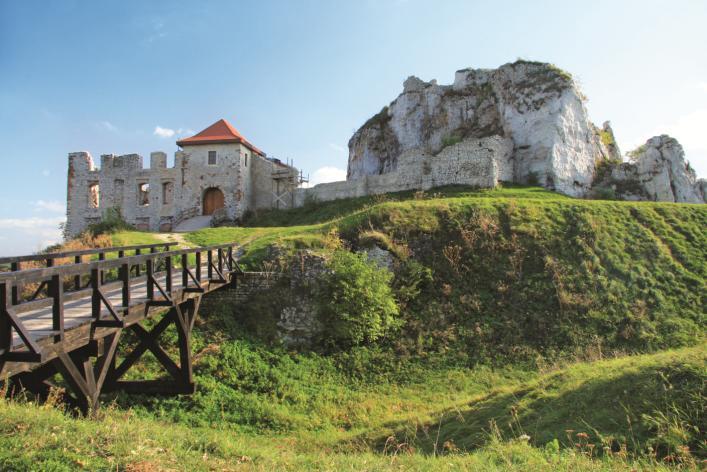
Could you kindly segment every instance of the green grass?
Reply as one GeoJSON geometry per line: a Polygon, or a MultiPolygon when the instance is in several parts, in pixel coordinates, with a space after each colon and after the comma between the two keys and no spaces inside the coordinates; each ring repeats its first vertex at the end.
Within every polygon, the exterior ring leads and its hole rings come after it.
{"type": "MultiPolygon", "coordinates": [[[[244,245],[243,265],[257,270],[274,245],[284,254],[301,249],[328,250],[332,231],[337,231],[348,247],[358,249],[372,232],[395,244],[398,253],[410,252],[414,261],[432,273],[433,280],[407,308],[408,325],[397,348],[408,352],[453,350],[473,362],[501,358],[530,359],[539,354],[552,357],[574,354],[593,344],[610,351],[641,352],[693,344],[704,337],[707,284],[707,207],[664,203],[576,200],[537,188],[516,188],[489,190],[450,188],[415,196],[408,193],[323,203],[304,209],[269,212],[254,218],[250,227],[205,229],[185,236],[193,244],[211,244],[236,241],[244,245]]],[[[400,260],[396,267],[399,285],[404,285],[408,262],[400,260]]]]}
{"type": "Polygon", "coordinates": [[[122,246],[141,245],[156,244],[164,242],[163,240],[157,237],[153,233],[138,231],[124,231],[116,233],[110,235],[114,246],[122,246]]]}
{"type": "MultiPolygon", "coordinates": [[[[167,397],[115,396],[106,399],[114,404],[98,421],[73,418],[51,408],[16,402],[0,403],[0,470],[150,469],[365,470],[643,470],[663,468],[666,457],[696,470],[705,453],[704,385],[706,381],[705,300],[707,273],[707,207],[699,205],[576,200],[537,188],[478,190],[457,187],[307,205],[297,209],[256,214],[245,227],[207,228],[184,236],[194,246],[237,241],[244,246],[243,265],[258,269],[276,246],[280,255],[303,249],[328,252],[339,243],[351,251],[377,244],[395,253],[393,286],[404,326],[377,344],[334,352],[290,351],[259,336],[271,330],[287,300],[283,292],[267,293],[243,305],[203,305],[192,340],[197,393],[190,396],[167,397]]],[[[128,373],[131,378],[159,378],[162,374],[150,353],[128,373]]],[[[113,240],[130,245],[147,233],[117,233],[113,240]]],[[[170,327],[161,342],[175,356],[176,333],[170,327]]]]}
{"type": "MultiPolygon", "coordinates": [[[[282,469],[287,470],[591,470],[660,469],[663,463],[648,456],[633,457],[621,451],[624,443],[629,450],[642,450],[660,435],[650,430],[644,417],[655,417],[674,406],[689,406],[690,394],[705,394],[694,378],[705,380],[705,347],[569,365],[543,374],[508,370],[497,372],[486,369],[465,370],[457,369],[430,370],[410,382],[359,382],[345,376],[325,358],[266,351],[247,343],[228,342],[239,351],[235,354],[226,348],[199,363],[199,390],[220,401],[221,418],[195,425],[185,418],[160,417],[159,408],[148,413],[141,407],[123,410],[115,406],[102,411],[97,419],[76,419],[53,408],[16,401],[0,403],[0,466],[4,470],[95,470],[99,469],[142,470],[173,468],[180,470],[282,469]],[[222,418],[259,403],[293,420],[289,427],[279,431],[265,426],[252,428],[231,424],[222,418]],[[609,453],[596,446],[591,459],[585,446],[576,447],[567,440],[567,429],[590,434],[585,442],[615,444],[618,452],[609,453]],[[249,397],[236,403],[219,389],[223,386],[241,391],[249,397]],[[680,395],[668,396],[664,387],[679,389],[680,395]],[[623,425],[625,419],[632,421],[632,429],[623,425]],[[205,382],[209,370],[212,383],[205,382]]],[[[180,407],[187,416],[204,414],[198,399],[192,408],[180,407]]],[[[164,403],[161,412],[169,411],[170,403],[164,403]]]]}

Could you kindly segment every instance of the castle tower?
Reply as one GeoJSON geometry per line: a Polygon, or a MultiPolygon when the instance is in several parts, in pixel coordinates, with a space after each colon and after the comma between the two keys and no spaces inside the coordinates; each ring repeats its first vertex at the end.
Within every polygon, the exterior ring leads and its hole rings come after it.
{"type": "Polygon", "coordinates": [[[222,119],[193,136],[176,142],[183,149],[181,154],[182,178],[181,206],[193,214],[206,216],[215,214],[217,218],[238,219],[251,207],[252,197],[252,170],[256,160],[265,159],[265,153],[253,145],[226,120],[222,119]]]}

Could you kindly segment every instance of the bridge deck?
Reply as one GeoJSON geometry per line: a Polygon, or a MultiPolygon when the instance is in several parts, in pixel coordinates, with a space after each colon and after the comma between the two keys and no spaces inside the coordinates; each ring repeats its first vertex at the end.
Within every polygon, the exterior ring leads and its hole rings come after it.
{"type": "MultiPolygon", "coordinates": [[[[21,321],[33,340],[40,342],[45,338],[52,337],[57,333],[52,329],[53,317],[53,311],[51,306],[34,310],[18,315],[21,321]]],[[[64,325],[66,331],[84,324],[89,324],[93,322],[92,305],[92,293],[87,293],[84,297],[73,301],[64,302],[64,325]]],[[[132,278],[130,291],[131,295],[131,302],[130,307],[137,309],[144,306],[150,300],[147,295],[147,276],[132,278]]],[[[105,287],[115,286],[104,291],[106,297],[114,307],[122,306],[122,286],[112,282],[105,287]]],[[[162,287],[166,287],[166,272],[154,274],[155,279],[162,287]]],[[[180,287],[182,275],[180,271],[172,274],[172,283],[174,287],[180,287]]],[[[13,331],[13,347],[22,348],[23,343],[19,335],[13,331]]],[[[109,320],[111,315],[107,307],[102,306],[100,318],[109,320]]],[[[207,281],[207,268],[202,266],[199,278],[207,281]]],[[[206,293],[215,287],[206,287],[206,293]]],[[[195,271],[194,266],[190,270],[195,271]]]]}

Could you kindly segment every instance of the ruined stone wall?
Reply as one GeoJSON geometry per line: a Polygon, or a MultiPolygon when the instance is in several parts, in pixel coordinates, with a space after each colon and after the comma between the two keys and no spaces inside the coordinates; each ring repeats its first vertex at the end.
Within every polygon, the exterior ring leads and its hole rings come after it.
{"type": "Polygon", "coordinates": [[[92,223],[98,222],[108,208],[118,208],[126,221],[140,230],[159,231],[172,231],[181,220],[202,214],[204,193],[210,188],[218,188],[224,194],[224,208],[218,215],[229,220],[236,220],[252,207],[271,208],[273,204],[272,189],[272,169],[275,164],[239,144],[216,144],[212,145],[185,146],[184,150],[175,152],[175,166],[167,168],[167,155],[161,151],[150,154],[150,168],[143,169],[143,158],[137,154],[101,156],[101,167],[97,168],[88,152],[70,153],[69,158],[67,197],[67,233],[71,236],[77,235],[92,223]],[[216,163],[210,166],[208,159],[209,151],[216,151],[216,163]]]}
{"type": "Polygon", "coordinates": [[[91,220],[95,220],[100,218],[100,211],[89,203],[90,187],[91,183],[98,183],[100,177],[96,169],[91,155],[87,152],[75,152],[69,154],[68,161],[67,190],[67,211],[66,232],[71,235],[79,234],[91,220]]]}
{"type": "Polygon", "coordinates": [[[483,188],[493,188],[499,181],[512,181],[513,171],[512,155],[514,143],[510,140],[497,135],[479,139],[472,138],[444,147],[438,154],[433,155],[418,148],[403,153],[399,156],[395,170],[377,175],[366,175],[352,180],[320,184],[308,189],[298,189],[295,194],[295,206],[302,206],[308,200],[323,201],[409,190],[425,190],[446,185],[465,185],[483,188]]]}
{"type": "Polygon", "coordinates": [[[238,304],[246,302],[253,294],[273,288],[280,278],[282,274],[270,272],[245,272],[241,275],[237,275],[236,283],[222,289],[211,292],[204,296],[201,303],[202,309],[207,311],[214,311],[224,304],[238,304]]]}

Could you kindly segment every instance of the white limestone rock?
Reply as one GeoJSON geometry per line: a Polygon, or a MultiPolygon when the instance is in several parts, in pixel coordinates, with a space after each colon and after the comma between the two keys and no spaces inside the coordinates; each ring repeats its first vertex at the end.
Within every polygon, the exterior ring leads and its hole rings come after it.
{"type": "Polygon", "coordinates": [[[507,179],[520,183],[536,182],[569,195],[584,196],[591,186],[597,161],[603,157],[599,134],[588,118],[582,96],[572,78],[566,73],[549,64],[518,61],[493,70],[466,69],[457,72],[453,85],[442,86],[411,77],[405,81],[403,93],[358,130],[349,142],[349,161],[347,179],[352,180],[396,171],[402,154],[432,155],[431,160],[445,148],[461,141],[496,136],[504,137],[513,143],[512,166],[507,179]]]}
{"type": "Polygon", "coordinates": [[[667,135],[662,135],[651,138],[643,145],[629,154],[631,161],[616,166],[611,173],[612,185],[619,197],[632,200],[643,200],[688,203],[705,203],[705,180],[696,178],[695,172],[686,161],[683,149],[677,140],[667,135]]]}

